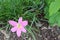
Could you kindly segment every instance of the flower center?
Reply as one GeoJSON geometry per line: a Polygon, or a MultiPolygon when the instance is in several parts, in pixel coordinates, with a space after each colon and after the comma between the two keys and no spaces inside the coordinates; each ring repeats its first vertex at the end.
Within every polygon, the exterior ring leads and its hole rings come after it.
{"type": "Polygon", "coordinates": [[[17,26],[19,28],[21,28],[21,24],[18,23],[17,26]]]}

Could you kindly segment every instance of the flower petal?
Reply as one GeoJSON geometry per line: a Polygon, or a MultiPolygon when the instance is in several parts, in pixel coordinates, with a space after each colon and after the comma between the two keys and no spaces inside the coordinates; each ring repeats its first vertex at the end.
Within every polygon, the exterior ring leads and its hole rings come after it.
{"type": "Polygon", "coordinates": [[[24,28],[27,24],[28,26],[28,21],[24,21],[21,23],[24,28]]]}
{"type": "Polygon", "coordinates": [[[22,36],[21,35],[21,30],[19,29],[18,28],[17,32],[16,32],[18,37],[22,36]]]}
{"type": "Polygon", "coordinates": [[[21,28],[21,31],[25,33],[27,32],[25,28],[21,28]]]}
{"type": "Polygon", "coordinates": [[[10,31],[15,32],[17,29],[17,27],[14,27],[10,29],[12,30],[10,31]]]}
{"type": "Polygon", "coordinates": [[[17,22],[13,21],[14,20],[10,20],[8,21],[10,25],[15,26],[17,26],[17,22]]]}
{"type": "Polygon", "coordinates": [[[22,17],[20,17],[18,21],[18,23],[21,23],[22,21],[22,17]]]}

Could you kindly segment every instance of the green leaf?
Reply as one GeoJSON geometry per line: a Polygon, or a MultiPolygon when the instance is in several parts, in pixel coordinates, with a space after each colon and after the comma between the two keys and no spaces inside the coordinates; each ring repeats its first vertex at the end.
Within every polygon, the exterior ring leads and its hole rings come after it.
{"type": "Polygon", "coordinates": [[[56,25],[60,26],[60,12],[56,12],[56,14],[52,15],[49,19],[50,26],[51,25],[58,24],[56,25]]]}
{"type": "Polygon", "coordinates": [[[51,3],[49,7],[49,16],[50,16],[56,13],[56,11],[57,13],[60,8],[60,0],[56,0],[56,1],[51,3]]]}
{"type": "Polygon", "coordinates": [[[55,18],[58,26],[60,26],[60,12],[57,12],[57,16],[55,18]]]}

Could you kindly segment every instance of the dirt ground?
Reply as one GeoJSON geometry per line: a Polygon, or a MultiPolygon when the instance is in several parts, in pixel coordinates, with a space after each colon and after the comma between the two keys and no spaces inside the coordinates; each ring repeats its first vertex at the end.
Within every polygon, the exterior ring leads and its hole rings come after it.
{"type": "MultiPolygon", "coordinates": [[[[40,31],[40,35],[39,33],[35,33],[37,34],[35,35],[37,40],[60,40],[60,29],[56,26],[52,27],[53,28],[49,27],[41,27],[39,31],[40,31]]],[[[29,40],[27,39],[33,40],[31,36],[29,34],[25,34],[19,38],[17,37],[15,33],[9,32],[9,34],[4,31],[6,30],[1,30],[0,33],[0,40],[29,40]],[[27,37],[27,35],[28,35],[28,36],[27,37]]]]}

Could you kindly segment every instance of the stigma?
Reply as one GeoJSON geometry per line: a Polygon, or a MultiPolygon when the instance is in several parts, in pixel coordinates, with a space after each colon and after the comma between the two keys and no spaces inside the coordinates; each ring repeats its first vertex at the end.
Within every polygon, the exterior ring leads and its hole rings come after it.
{"type": "Polygon", "coordinates": [[[18,23],[17,26],[19,28],[21,28],[21,24],[18,23]]]}

